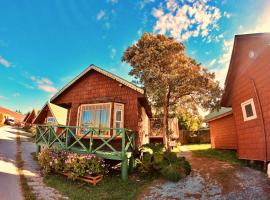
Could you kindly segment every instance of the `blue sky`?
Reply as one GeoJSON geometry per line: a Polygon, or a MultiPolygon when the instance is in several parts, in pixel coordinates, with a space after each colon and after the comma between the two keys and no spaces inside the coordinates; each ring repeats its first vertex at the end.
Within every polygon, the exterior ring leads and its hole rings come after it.
{"type": "Polygon", "coordinates": [[[185,44],[187,53],[205,66],[217,73],[217,79],[223,82],[226,75],[234,35],[240,33],[265,32],[270,30],[270,3],[266,0],[255,1],[251,0],[223,0],[217,1],[170,0],[166,1],[150,0],[129,1],[125,0],[106,0],[102,1],[80,0],[45,0],[41,1],[31,0],[14,0],[10,1],[0,0],[0,105],[12,109],[19,109],[25,113],[33,108],[39,108],[58,90],[90,64],[95,64],[128,80],[133,80],[127,75],[130,69],[128,65],[121,62],[121,57],[125,49],[139,38],[143,32],[164,33],[171,36],[185,44]]]}

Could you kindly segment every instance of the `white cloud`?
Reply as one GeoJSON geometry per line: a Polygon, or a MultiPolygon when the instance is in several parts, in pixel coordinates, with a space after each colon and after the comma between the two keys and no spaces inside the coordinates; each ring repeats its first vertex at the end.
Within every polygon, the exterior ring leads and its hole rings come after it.
{"type": "Polygon", "coordinates": [[[52,81],[47,78],[41,78],[33,76],[32,76],[29,78],[33,81],[34,81],[38,88],[39,89],[46,92],[50,93],[54,93],[58,91],[57,90],[54,86],[52,81]]]}
{"type": "Polygon", "coordinates": [[[210,67],[212,67],[217,61],[218,60],[214,59],[210,61],[208,65],[210,67]]]}
{"type": "Polygon", "coordinates": [[[154,27],[154,32],[164,34],[169,33],[173,37],[180,41],[185,41],[192,37],[199,37],[206,38],[210,36],[210,32],[218,28],[218,22],[221,17],[220,9],[208,3],[208,0],[198,1],[186,0],[182,0],[181,3],[174,0],[168,0],[165,6],[163,3],[159,8],[154,8],[152,11],[152,15],[157,19],[156,23],[154,27]]]}
{"type": "Polygon", "coordinates": [[[57,92],[57,90],[54,86],[50,85],[43,84],[45,85],[40,84],[39,86],[38,84],[38,88],[41,90],[49,93],[53,93],[57,92]]]}
{"type": "Polygon", "coordinates": [[[28,89],[33,89],[35,88],[31,85],[23,82],[18,81],[20,82],[16,82],[19,84],[28,89]]]}
{"type": "Polygon", "coordinates": [[[105,11],[104,10],[100,10],[97,15],[96,18],[98,20],[100,20],[105,17],[105,11]]]}
{"type": "Polygon", "coordinates": [[[11,62],[4,58],[0,56],[0,65],[2,65],[7,68],[11,67],[11,62]]]}
{"type": "Polygon", "coordinates": [[[2,100],[9,99],[7,97],[0,95],[0,99],[4,99],[2,100]]]}
{"type": "Polygon", "coordinates": [[[115,48],[111,48],[111,52],[110,56],[113,60],[115,56],[117,51],[115,48]]]}

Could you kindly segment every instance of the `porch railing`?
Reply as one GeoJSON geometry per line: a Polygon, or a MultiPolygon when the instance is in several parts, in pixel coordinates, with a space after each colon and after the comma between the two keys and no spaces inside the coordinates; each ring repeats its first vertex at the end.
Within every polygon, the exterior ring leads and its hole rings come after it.
{"type": "Polygon", "coordinates": [[[53,147],[59,149],[68,150],[79,153],[97,154],[97,155],[106,159],[121,160],[122,162],[122,178],[125,179],[127,178],[128,157],[130,157],[135,149],[135,132],[125,128],[115,129],[117,128],[100,128],[81,126],[74,126],[36,125],[36,136],[35,141],[39,148],[42,146],[46,148],[53,147]],[[116,144],[112,144],[112,141],[118,141],[116,144]],[[104,133],[113,133],[111,134],[104,135],[104,133]],[[121,141],[120,146],[119,144],[119,140],[121,141]]]}

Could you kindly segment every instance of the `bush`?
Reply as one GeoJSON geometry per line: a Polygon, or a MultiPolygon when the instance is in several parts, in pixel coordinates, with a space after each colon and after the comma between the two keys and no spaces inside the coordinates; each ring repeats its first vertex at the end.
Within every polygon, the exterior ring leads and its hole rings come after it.
{"type": "Polygon", "coordinates": [[[141,154],[140,171],[146,173],[157,173],[162,175],[165,179],[173,181],[179,181],[179,180],[187,175],[189,175],[191,171],[191,167],[188,161],[183,157],[177,157],[176,153],[172,152],[165,151],[164,146],[161,144],[147,144],[142,146],[140,150],[141,154]]]}
{"type": "Polygon", "coordinates": [[[90,175],[94,176],[97,175],[103,174],[106,172],[106,168],[105,164],[103,160],[95,156],[96,155],[88,154],[84,155],[70,152],[68,151],[59,151],[52,149],[44,149],[39,153],[38,157],[38,161],[40,165],[42,168],[44,174],[48,174],[52,172],[63,172],[68,173],[69,178],[74,179],[76,179],[76,177],[90,175]]]}

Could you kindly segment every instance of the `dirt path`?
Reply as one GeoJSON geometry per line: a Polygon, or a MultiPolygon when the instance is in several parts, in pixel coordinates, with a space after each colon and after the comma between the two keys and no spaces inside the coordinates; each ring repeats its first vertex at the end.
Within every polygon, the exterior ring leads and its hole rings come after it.
{"type": "Polygon", "coordinates": [[[170,182],[163,182],[155,184],[146,190],[141,200],[162,200],[167,199],[195,200],[199,199],[204,200],[227,200],[233,199],[242,200],[248,200],[252,199],[261,200],[265,200],[270,199],[270,179],[268,179],[266,175],[260,172],[246,167],[242,167],[228,164],[223,162],[208,158],[204,158],[192,157],[190,152],[179,153],[181,156],[185,156],[191,164],[192,168],[192,173],[184,179],[176,183],[170,182]]]}
{"type": "Polygon", "coordinates": [[[24,168],[23,172],[25,177],[27,178],[28,184],[29,186],[33,188],[33,192],[34,192],[37,198],[37,199],[48,200],[68,199],[68,198],[61,195],[58,191],[53,188],[46,186],[43,182],[43,177],[41,174],[40,169],[37,162],[34,160],[31,154],[32,152],[36,152],[36,145],[32,142],[29,141],[29,135],[28,133],[21,130],[17,130],[15,129],[20,136],[21,140],[21,144],[22,158],[24,162],[24,168]]]}
{"type": "Polygon", "coordinates": [[[16,134],[12,133],[9,132],[10,128],[6,126],[0,128],[0,199],[3,200],[21,200],[23,199],[21,190],[19,184],[19,177],[16,165],[16,134]]]}
{"type": "Polygon", "coordinates": [[[43,178],[41,174],[37,163],[32,157],[31,153],[36,151],[36,147],[34,143],[29,140],[29,133],[22,131],[12,127],[5,126],[5,127],[0,128],[0,200],[21,200],[23,199],[21,190],[19,184],[20,181],[16,165],[16,152],[17,150],[16,137],[18,133],[20,136],[21,144],[20,149],[23,162],[24,160],[23,173],[27,179],[28,185],[32,187],[37,199],[50,200],[67,199],[66,197],[62,196],[59,192],[52,188],[46,186],[43,182],[43,178]]]}

